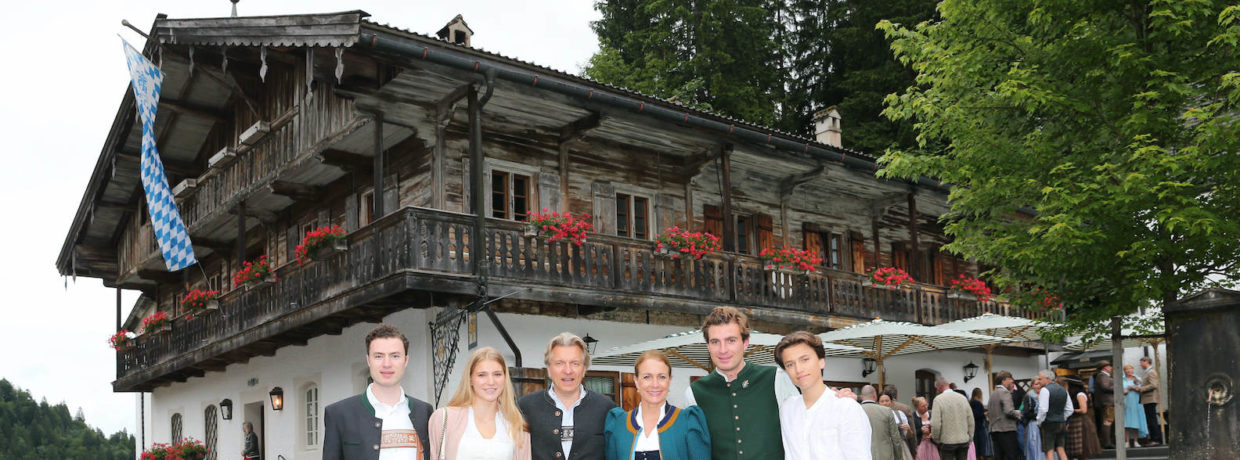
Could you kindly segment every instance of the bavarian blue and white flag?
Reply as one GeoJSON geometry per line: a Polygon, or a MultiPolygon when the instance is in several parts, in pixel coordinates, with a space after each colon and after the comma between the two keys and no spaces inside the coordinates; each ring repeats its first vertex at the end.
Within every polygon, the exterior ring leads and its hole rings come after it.
{"type": "Polygon", "coordinates": [[[134,91],[136,104],[143,127],[140,175],[146,198],[148,210],[154,233],[169,271],[176,271],[197,263],[189,236],[172,195],[163,166],[156,148],[154,127],[163,73],[122,38],[124,50],[131,78],[131,85],[134,91]]]}

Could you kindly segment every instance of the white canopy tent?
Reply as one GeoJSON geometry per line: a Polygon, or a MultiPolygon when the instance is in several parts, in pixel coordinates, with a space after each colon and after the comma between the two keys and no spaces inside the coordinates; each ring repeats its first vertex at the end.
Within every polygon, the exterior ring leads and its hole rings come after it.
{"type": "MultiPolygon", "coordinates": [[[[1031,319],[986,313],[980,316],[958,320],[938,326],[945,329],[966,332],[970,332],[1017,341],[1033,342],[1042,340],[1038,332],[1045,328],[1052,327],[1052,324],[1031,319]]],[[[987,376],[987,388],[993,388],[995,384],[992,375],[992,351],[1001,344],[997,343],[982,346],[986,353],[984,368],[987,376]]]]}
{"type": "Polygon", "coordinates": [[[885,377],[884,360],[891,356],[938,350],[979,347],[990,344],[1010,342],[1009,339],[922,325],[906,322],[890,322],[877,319],[876,320],[847,327],[818,335],[825,342],[856,347],[865,349],[863,356],[874,359],[878,367],[880,388],[885,385],[885,377]]]}
{"type": "MultiPolygon", "coordinates": [[[[649,350],[661,350],[666,353],[673,367],[682,368],[692,367],[709,371],[713,368],[704,336],[700,330],[696,329],[672,334],[663,338],[612,348],[591,358],[592,365],[632,366],[642,353],[649,350]]],[[[745,359],[755,363],[774,366],[773,349],[784,336],[754,331],[750,335],[750,346],[745,353],[745,359]]],[[[856,347],[824,343],[827,356],[860,356],[866,351],[856,347]]]]}

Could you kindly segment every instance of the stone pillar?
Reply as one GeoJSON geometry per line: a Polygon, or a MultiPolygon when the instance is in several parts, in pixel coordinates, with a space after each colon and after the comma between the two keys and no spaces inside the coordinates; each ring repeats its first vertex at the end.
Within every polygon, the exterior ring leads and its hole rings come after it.
{"type": "Polygon", "coordinates": [[[1167,306],[1164,311],[1168,338],[1168,388],[1164,389],[1169,397],[1167,439],[1170,449],[1169,458],[1184,458],[1218,460],[1240,458],[1240,408],[1236,395],[1240,381],[1240,313],[1240,291],[1211,289],[1190,296],[1173,305],[1167,306]]]}

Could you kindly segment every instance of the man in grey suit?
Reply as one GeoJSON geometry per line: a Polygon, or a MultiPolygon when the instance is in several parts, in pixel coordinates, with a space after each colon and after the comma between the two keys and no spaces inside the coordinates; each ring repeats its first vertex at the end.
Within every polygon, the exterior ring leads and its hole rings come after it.
{"type": "Polygon", "coordinates": [[[894,413],[891,409],[877,404],[877,393],[874,387],[870,385],[864,385],[861,390],[862,407],[868,417],[871,427],[871,451],[873,460],[902,460],[905,447],[897,425],[894,413]]]}
{"type": "Polygon", "coordinates": [[[1014,379],[1008,371],[1002,371],[997,374],[996,379],[999,383],[990,394],[987,413],[994,450],[996,460],[1018,460],[1023,459],[1017,436],[1017,426],[1021,419],[1021,414],[1016,408],[1011,397],[1010,389],[1014,386],[1014,379]]]}
{"type": "Polygon", "coordinates": [[[366,336],[367,364],[373,381],[362,394],[344,399],[326,407],[324,413],[324,432],[322,458],[326,460],[429,460],[428,420],[433,410],[431,405],[406,395],[400,383],[409,361],[407,338],[395,328],[385,324],[374,329],[366,336]]]}

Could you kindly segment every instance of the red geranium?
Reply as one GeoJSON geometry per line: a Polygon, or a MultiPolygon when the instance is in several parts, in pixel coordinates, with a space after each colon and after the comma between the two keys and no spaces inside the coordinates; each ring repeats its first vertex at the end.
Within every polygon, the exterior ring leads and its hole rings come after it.
{"type": "Polygon", "coordinates": [[[242,269],[237,272],[234,277],[234,285],[240,286],[248,282],[260,280],[272,274],[267,256],[263,255],[257,261],[253,262],[248,261],[244,262],[242,269]]]}
{"type": "Polygon", "coordinates": [[[804,250],[785,246],[780,248],[765,248],[760,251],[759,256],[766,264],[767,268],[775,268],[808,271],[814,271],[818,265],[822,263],[823,258],[804,250]]]}
{"type": "Polygon", "coordinates": [[[1032,293],[1038,307],[1044,310],[1059,310],[1063,309],[1063,304],[1059,297],[1052,294],[1050,292],[1040,288],[1036,288],[1032,293]]]}
{"type": "Polygon", "coordinates": [[[962,273],[957,279],[951,281],[951,289],[966,292],[972,294],[977,298],[978,302],[988,302],[993,296],[991,289],[987,286],[985,282],[971,276],[962,273]]]}
{"type": "Polygon", "coordinates": [[[318,249],[330,244],[345,239],[345,233],[343,228],[338,225],[324,226],[306,233],[301,244],[295,247],[295,254],[299,264],[303,264],[306,258],[310,257],[316,253],[318,249]]]}
{"type": "Polygon", "coordinates": [[[220,292],[213,290],[201,290],[195,289],[186,294],[181,303],[183,309],[189,314],[191,320],[193,315],[198,313],[207,308],[208,303],[218,298],[220,292]]]}
{"type": "Polygon", "coordinates": [[[721,241],[719,237],[706,232],[691,232],[679,229],[677,225],[665,230],[657,239],[657,250],[668,250],[674,258],[683,253],[692,256],[696,259],[700,259],[705,256],[721,249],[721,241]]]}
{"type": "Polygon", "coordinates": [[[166,312],[158,311],[146,317],[142,320],[143,328],[143,334],[153,330],[159,330],[170,325],[171,321],[166,312]]]}
{"type": "Polygon", "coordinates": [[[143,451],[140,460],[200,460],[205,459],[210,452],[210,449],[206,448],[201,441],[189,438],[186,438],[172,444],[160,443],[153,444],[151,448],[143,451]]]}
{"type": "Polygon", "coordinates": [[[540,237],[547,237],[549,242],[555,242],[561,240],[569,240],[580,247],[593,230],[590,215],[586,213],[576,216],[568,212],[563,213],[555,212],[548,213],[544,207],[542,213],[536,212],[530,213],[528,221],[540,237]]]}
{"type": "Polygon", "coordinates": [[[124,351],[130,349],[133,345],[133,339],[131,331],[127,330],[120,330],[111,336],[108,342],[111,347],[118,351],[124,351]]]}
{"type": "Polygon", "coordinates": [[[900,268],[892,267],[882,267],[871,270],[868,274],[875,284],[881,284],[891,289],[894,289],[903,284],[916,282],[909,274],[900,268]]]}

